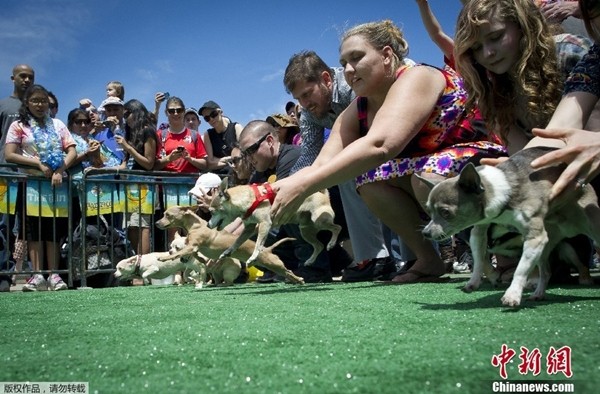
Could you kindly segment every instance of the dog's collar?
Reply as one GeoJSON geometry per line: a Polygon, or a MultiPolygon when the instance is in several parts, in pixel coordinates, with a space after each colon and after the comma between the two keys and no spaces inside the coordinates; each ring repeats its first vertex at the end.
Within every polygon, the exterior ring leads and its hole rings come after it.
{"type": "Polygon", "coordinates": [[[254,202],[252,204],[248,209],[244,215],[242,219],[244,220],[248,218],[253,213],[260,203],[268,199],[271,204],[272,204],[275,198],[275,193],[272,189],[269,182],[261,184],[251,184],[250,186],[254,192],[255,198],[254,202]],[[258,187],[263,185],[265,192],[260,191],[258,187]]]}

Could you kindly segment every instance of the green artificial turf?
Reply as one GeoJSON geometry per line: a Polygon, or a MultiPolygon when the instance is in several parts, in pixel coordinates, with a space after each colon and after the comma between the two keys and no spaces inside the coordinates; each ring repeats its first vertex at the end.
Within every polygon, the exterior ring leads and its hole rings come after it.
{"type": "Polygon", "coordinates": [[[491,357],[500,353],[503,343],[518,352],[507,368],[509,380],[555,380],[575,384],[575,393],[596,393],[600,377],[599,327],[600,293],[597,287],[550,287],[546,302],[525,301],[523,307],[515,310],[501,307],[500,299],[504,289],[493,289],[487,283],[477,292],[466,294],[459,290],[467,279],[461,278],[449,283],[387,286],[370,283],[313,285],[249,284],[225,288],[206,288],[198,292],[191,286],[143,286],[33,293],[12,292],[0,295],[1,331],[0,381],[89,381],[90,393],[225,393],[229,392],[260,393],[422,393],[489,393],[492,381],[500,381],[499,369],[491,365],[491,357]],[[561,373],[549,376],[546,372],[546,357],[551,347],[558,348],[570,345],[573,376],[570,380],[561,373]],[[520,346],[541,351],[542,372],[537,376],[518,373],[520,346]]]}

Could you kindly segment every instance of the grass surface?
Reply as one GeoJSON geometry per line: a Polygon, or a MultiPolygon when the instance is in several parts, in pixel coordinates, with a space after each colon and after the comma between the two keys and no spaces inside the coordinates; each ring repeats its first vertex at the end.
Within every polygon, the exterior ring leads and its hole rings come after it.
{"type": "Polygon", "coordinates": [[[509,380],[558,380],[575,384],[576,393],[595,393],[600,379],[599,324],[600,294],[597,288],[549,288],[547,300],[542,302],[526,301],[521,309],[513,310],[501,307],[500,299],[504,289],[493,289],[487,284],[477,292],[467,295],[458,290],[467,279],[457,279],[450,283],[386,286],[369,283],[312,285],[250,284],[196,291],[191,287],[136,286],[105,289],[33,293],[12,292],[0,295],[0,361],[0,381],[88,381],[92,393],[187,393],[226,392],[393,393],[491,393],[491,382],[500,380],[498,368],[492,366],[490,360],[506,344],[518,353],[507,367],[509,380]],[[546,356],[550,347],[559,348],[566,345],[572,348],[572,379],[546,373],[546,356]],[[542,371],[538,376],[518,374],[520,346],[540,350],[542,371]]]}

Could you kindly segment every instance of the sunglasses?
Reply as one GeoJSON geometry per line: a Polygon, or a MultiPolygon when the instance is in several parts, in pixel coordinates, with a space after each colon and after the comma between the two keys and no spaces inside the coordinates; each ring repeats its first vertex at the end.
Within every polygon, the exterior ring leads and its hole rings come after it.
{"type": "Polygon", "coordinates": [[[184,113],[185,109],[180,107],[181,108],[171,108],[167,109],[167,112],[172,115],[180,113],[184,113]]]}
{"type": "Polygon", "coordinates": [[[216,110],[214,110],[207,116],[203,116],[203,117],[206,122],[208,122],[212,119],[217,117],[219,114],[220,113],[216,110]]]}
{"type": "Polygon", "coordinates": [[[92,122],[90,120],[84,119],[76,119],[72,122],[75,124],[84,124],[88,125],[92,122]]]}
{"type": "Polygon", "coordinates": [[[131,114],[131,112],[130,111],[126,111],[125,113],[124,111],[123,118],[123,119],[127,119],[131,114]]]}
{"type": "Polygon", "coordinates": [[[247,157],[252,155],[259,149],[262,142],[266,139],[269,134],[270,133],[267,133],[254,143],[244,150],[242,152],[242,156],[247,157]]]}

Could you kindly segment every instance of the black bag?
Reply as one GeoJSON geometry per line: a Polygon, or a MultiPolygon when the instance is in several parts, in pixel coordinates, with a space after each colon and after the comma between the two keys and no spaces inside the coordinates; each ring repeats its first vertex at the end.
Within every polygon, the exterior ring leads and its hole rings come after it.
{"type": "MultiPolygon", "coordinates": [[[[104,217],[100,214],[98,224],[87,224],[85,234],[86,260],[87,277],[95,273],[89,270],[109,269],[112,268],[121,260],[127,256],[127,240],[124,232],[120,231],[109,225],[104,217]]],[[[81,262],[83,254],[82,224],[80,223],[74,231],[72,239],[72,249],[71,260],[72,274],[74,279],[79,279],[81,274],[81,262]]],[[[68,245],[65,243],[61,249],[64,258],[68,255],[68,245]]]]}

